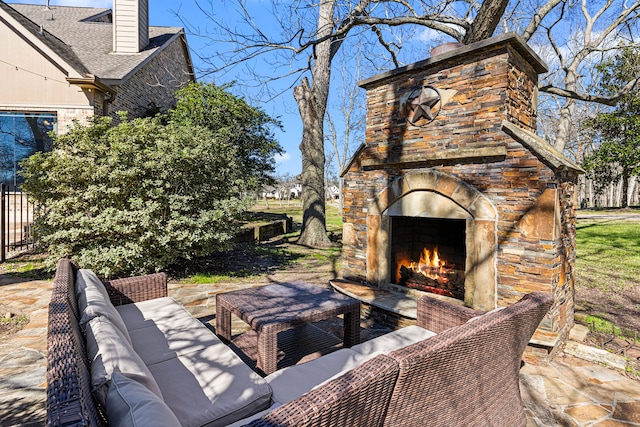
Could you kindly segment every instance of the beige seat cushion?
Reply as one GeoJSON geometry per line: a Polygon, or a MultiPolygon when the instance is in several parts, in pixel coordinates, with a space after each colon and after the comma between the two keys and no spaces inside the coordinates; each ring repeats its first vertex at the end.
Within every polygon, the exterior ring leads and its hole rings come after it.
{"type": "Polygon", "coordinates": [[[181,425],[175,415],[161,399],[138,382],[114,371],[109,385],[106,403],[106,416],[110,425],[120,427],[158,426],[169,427],[180,427],[181,425]]]}
{"type": "Polygon", "coordinates": [[[159,397],[163,397],[159,387],[150,371],[118,328],[107,318],[101,316],[93,319],[87,324],[86,334],[87,350],[91,366],[91,380],[94,397],[104,406],[107,397],[108,383],[115,371],[139,382],[159,397]]]}
{"type": "Polygon", "coordinates": [[[91,270],[85,269],[78,269],[75,280],[75,293],[76,299],[80,299],[82,294],[87,286],[94,286],[101,285],[101,289],[103,289],[104,295],[108,297],[106,290],[103,283],[99,279],[95,273],[91,270]]]}
{"type": "Polygon", "coordinates": [[[136,329],[144,328],[165,323],[174,323],[179,321],[192,319],[192,316],[180,304],[170,297],[163,297],[135,303],[116,306],[116,309],[122,318],[127,328],[130,332],[136,329]]]}
{"type": "Polygon", "coordinates": [[[176,415],[184,427],[197,426],[224,426],[269,408],[271,401],[271,389],[264,379],[259,376],[243,363],[239,357],[223,344],[202,349],[148,366],[162,391],[164,401],[176,415]]]}
{"type": "Polygon", "coordinates": [[[149,320],[147,327],[130,330],[130,334],[134,350],[135,350],[147,366],[158,363],[175,357],[184,354],[200,350],[217,345],[225,346],[217,336],[199,321],[191,317],[186,318],[178,317],[175,322],[167,322],[155,323],[149,320]]]}
{"type": "Polygon", "coordinates": [[[413,325],[396,330],[389,333],[351,347],[352,350],[361,354],[369,354],[377,352],[387,353],[407,346],[437,335],[431,331],[418,326],[413,325]]]}
{"type": "Polygon", "coordinates": [[[341,349],[339,350],[302,364],[289,367],[275,372],[265,378],[271,387],[273,394],[273,401],[280,404],[284,404],[301,396],[316,387],[358,366],[368,360],[376,356],[378,353],[363,355],[350,349],[341,349]]]}

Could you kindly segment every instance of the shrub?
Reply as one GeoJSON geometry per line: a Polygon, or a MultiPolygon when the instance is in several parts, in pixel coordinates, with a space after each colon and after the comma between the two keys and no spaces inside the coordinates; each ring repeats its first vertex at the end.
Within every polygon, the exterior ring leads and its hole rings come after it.
{"type": "Polygon", "coordinates": [[[274,155],[281,153],[282,149],[273,135],[273,129],[281,126],[280,122],[272,118],[260,109],[249,105],[241,98],[235,96],[227,91],[230,86],[220,86],[210,83],[197,82],[189,84],[176,92],[177,105],[167,114],[172,122],[205,127],[213,132],[216,137],[223,138],[236,147],[238,160],[242,166],[244,174],[244,179],[247,190],[259,190],[264,183],[272,182],[271,176],[275,171],[274,155]]]}
{"type": "Polygon", "coordinates": [[[227,140],[202,127],[170,122],[164,125],[159,117],[130,120],[123,113],[121,123],[112,127],[111,118],[98,118],[85,128],[77,124],[66,134],[55,138],[53,151],[34,155],[23,162],[24,190],[32,196],[38,208],[35,226],[39,241],[51,255],[50,266],[60,257],[71,256],[84,267],[93,269],[104,278],[158,271],[181,259],[204,255],[228,248],[237,230],[238,219],[246,207],[239,195],[244,189],[242,169],[238,163],[237,149],[227,140]]]}

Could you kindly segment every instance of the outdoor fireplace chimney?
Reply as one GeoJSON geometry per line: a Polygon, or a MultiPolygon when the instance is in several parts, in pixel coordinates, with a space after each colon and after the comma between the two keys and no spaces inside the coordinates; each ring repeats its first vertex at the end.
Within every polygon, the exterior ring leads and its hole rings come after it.
{"type": "Polygon", "coordinates": [[[482,311],[509,306],[529,292],[543,291],[554,295],[556,301],[532,339],[531,352],[552,356],[562,345],[573,325],[573,291],[575,256],[575,185],[582,170],[536,134],[538,75],[548,71],[547,66],[519,35],[509,33],[465,46],[448,45],[425,60],[369,78],[359,83],[367,92],[367,118],[366,141],[343,170],[343,219],[342,274],[346,281],[399,292],[442,298],[482,311]],[[434,257],[433,253],[438,247],[438,264],[434,257]]]}
{"type": "Polygon", "coordinates": [[[148,17],[148,0],[114,0],[113,7],[113,49],[114,53],[130,54],[142,51],[149,44],[148,17]]]}

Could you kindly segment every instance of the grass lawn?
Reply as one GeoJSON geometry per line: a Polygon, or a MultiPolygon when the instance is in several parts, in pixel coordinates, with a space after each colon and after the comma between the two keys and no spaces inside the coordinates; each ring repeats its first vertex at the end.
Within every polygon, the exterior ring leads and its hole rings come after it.
{"type": "Polygon", "coordinates": [[[331,247],[317,249],[294,244],[300,233],[303,215],[301,201],[295,200],[290,202],[270,201],[268,207],[262,200],[252,207],[252,211],[273,214],[285,214],[293,219],[293,231],[272,243],[259,245],[251,244],[242,244],[229,252],[195,260],[191,263],[182,265],[180,270],[174,269],[170,272],[171,276],[180,281],[199,284],[254,280],[266,274],[273,274],[277,271],[285,272],[294,270],[310,272],[327,270],[339,272],[340,266],[341,251],[339,240],[342,230],[342,219],[336,204],[327,204],[326,209],[327,230],[330,238],[337,244],[331,247]]]}
{"type": "Polygon", "coordinates": [[[586,219],[578,221],[577,230],[577,251],[576,270],[580,275],[579,285],[609,291],[617,289],[626,289],[640,284],[640,223],[633,221],[593,221],[586,219]]]}
{"type": "MultiPolygon", "coordinates": [[[[253,206],[252,211],[258,212],[277,213],[282,213],[287,215],[293,219],[294,225],[294,233],[299,233],[302,222],[303,213],[301,203],[298,201],[294,201],[290,203],[285,201],[281,202],[270,202],[268,208],[264,201],[260,201],[255,205],[253,206]]],[[[326,217],[327,231],[330,233],[341,233],[342,229],[342,218],[336,203],[327,203],[326,208],[326,217]]]]}
{"type": "Polygon", "coordinates": [[[640,221],[626,220],[616,220],[615,215],[608,218],[596,220],[588,218],[579,220],[577,226],[576,293],[576,307],[578,312],[588,316],[583,322],[598,329],[611,331],[614,325],[627,330],[627,335],[640,331],[640,221]]]}

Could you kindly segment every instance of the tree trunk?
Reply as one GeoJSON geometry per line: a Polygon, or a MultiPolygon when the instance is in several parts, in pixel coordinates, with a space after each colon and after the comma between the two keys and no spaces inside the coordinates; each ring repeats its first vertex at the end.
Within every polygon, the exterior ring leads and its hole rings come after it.
{"type": "MultiPolygon", "coordinates": [[[[326,229],[325,185],[324,181],[325,165],[324,135],[323,128],[329,89],[332,53],[331,48],[331,39],[317,45],[315,52],[315,59],[312,70],[312,88],[307,78],[303,78],[301,84],[294,89],[294,97],[297,102],[303,125],[303,134],[300,146],[302,158],[302,189],[303,219],[301,232],[298,243],[313,247],[326,247],[331,245],[326,229]]],[[[333,19],[335,0],[323,0],[320,5],[318,21],[318,39],[331,33],[333,26],[333,19]]]]}
{"type": "MultiPolygon", "coordinates": [[[[572,120],[574,113],[576,102],[573,98],[566,98],[564,106],[560,110],[560,115],[557,127],[556,139],[553,147],[561,153],[563,153],[566,145],[569,140],[572,128],[575,125],[572,120]]],[[[565,80],[565,86],[567,90],[575,91],[576,85],[575,75],[572,71],[568,70],[565,80]]]]}
{"type": "Polygon", "coordinates": [[[631,173],[626,167],[623,171],[622,175],[621,198],[621,207],[624,208],[628,207],[628,192],[630,184],[630,179],[631,173]]]}
{"type": "Polygon", "coordinates": [[[324,166],[325,160],[323,130],[323,123],[324,115],[319,115],[314,106],[312,91],[305,77],[300,85],[294,89],[294,96],[298,104],[303,124],[303,134],[300,146],[302,157],[302,197],[303,217],[301,233],[298,243],[314,247],[324,247],[330,244],[326,231],[326,222],[324,176],[324,166]]]}
{"type": "Polygon", "coordinates": [[[502,18],[505,10],[510,0],[484,0],[478,10],[477,14],[470,27],[467,31],[463,40],[463,44],[469,44],[489,38],[493,35],[497,26],[502,18]]]}

